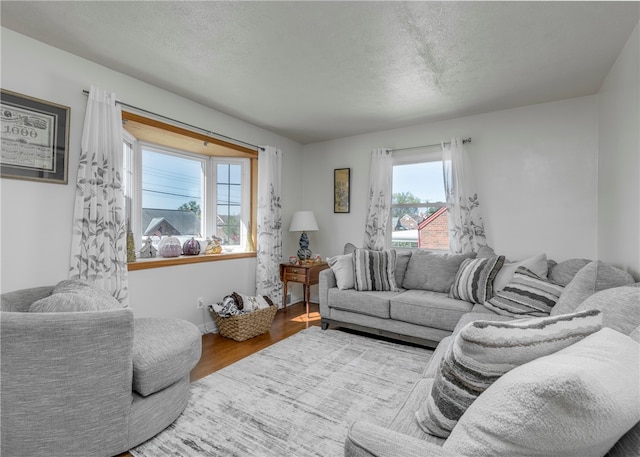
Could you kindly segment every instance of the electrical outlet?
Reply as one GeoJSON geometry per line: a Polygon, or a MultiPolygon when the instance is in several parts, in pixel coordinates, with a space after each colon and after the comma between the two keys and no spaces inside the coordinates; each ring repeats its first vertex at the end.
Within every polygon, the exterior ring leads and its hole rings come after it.
{"type": "Polygon", "coordinates": [[[202,297],[198,297],[197,300],[196,309],[200,309],[204,308],[204,298],[202,297]]]}

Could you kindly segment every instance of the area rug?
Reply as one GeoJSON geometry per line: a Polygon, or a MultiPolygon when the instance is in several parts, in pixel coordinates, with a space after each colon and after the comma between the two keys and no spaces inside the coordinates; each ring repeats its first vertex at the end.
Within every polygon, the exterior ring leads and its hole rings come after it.
{"type": "Polygon", "coordinates": [[[353,421],[361,419],[383,425],[390,420],[424,370],[432,351],[352,334],[336,330],[322,330],[317,327],[311,327],[206,377],[192,384],[190,400],[184,412],[172,425],[155,437],[130,452],[137,457],[183,456],[292,457],[320,456],[327,457],[344,455],[343,447],[348,427],[353,421]]]}

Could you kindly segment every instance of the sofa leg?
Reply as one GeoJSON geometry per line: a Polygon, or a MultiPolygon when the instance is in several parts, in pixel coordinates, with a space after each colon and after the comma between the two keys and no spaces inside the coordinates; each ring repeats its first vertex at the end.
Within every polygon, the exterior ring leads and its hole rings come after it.
{"type": "Polygon", "coordinates": [[[329,323],[324,321],[321,321],[321,329],[323,330],[327,330],[329,327],[329,323]]]}

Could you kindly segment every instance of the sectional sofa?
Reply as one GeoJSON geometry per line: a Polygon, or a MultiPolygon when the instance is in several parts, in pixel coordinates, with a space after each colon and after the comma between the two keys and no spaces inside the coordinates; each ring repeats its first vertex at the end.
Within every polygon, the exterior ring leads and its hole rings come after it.
{"type": "MultiPolygon", "coordinates": [[[[499,378],[475,399],[462,415],[445,440],[420,427],[420,413],[427,403],[438,378],[451,367],[451,354],[477,342],[479,332],[490,327],[492,323],[510,323],[512,318],[488,313],[468,313],[461,318],[452,334],[441,341],[426,366],[422,379],[417,382],[389,424],[376,424],[375,416],[351,424],[345,444],[345,457],[473,457],[484,455],[511,457],[525,456],[636,457],[640,455],[640,415],[639,390],[640,332],[638,325],[640,310],[640,287],[619,287],[594,294],[575,309],[583,314],[600,309],[603,329],[573,326],[560,322],[568,319],[566,314],[532,319],[517,330],[522,332],[535,331],[541,320],[557,320],[560,334],[571,328],[567,347],[549,355],[537,358],[514,368],[499,378]]],[[[495,347],[496,351],[513,353],[515,347],[503,342],[503,347],[495,347]]],[[[531,338],[512,335],[510,342],[531,338]]],[[[504,356],[498,360],[506,364],[504,356]]]]}
{"type": "MultiPolygon", "coordinates": [[[[348,328],[434,348],[444,338],[450,335],[462,317],[469,312],[495,314],[495,308],[491,309],[484,305],[487,299],[506,287],[519,267],[523,267],[541,278],[563,287],[568,285],[579,270],[591,262],[587,259],[571,259],[558,263],[541,254],[525,259],[511,262],[495,254],[491,248],[483,248],[476,254],[457,255],[427,250],[394,250],[395,264],[389,271],[394,280],[394,290],[357,290],[354,286],[354,265],[353,258],[356,248],[347,243],[344,254],[327,259],[331,268],[321,271],[319,279],[319,305],[322,327],[326,329],[330,326],[348,328]],[[499,259],[493,266],[493,270],[470,271],[478,276],[475,282],[467,276],[457,277],[462,263],[474,259],[499,259]],[[457,285],[467,280],[467,287],[477,289],[466,292],[463,287],[457,290],[461,293],[451,294],[451,288],[458,279],[457,285]],[[476,297],[466,300],[475,293],[476,297]]],[[[600,262],[600,270],[603,277],[612,276],[605,287],[624,285],[633,282],[633,278],[627,273],[600,262]]],[[[526,309],[522,316],[530,315],[526,309]]],[[[544,315],[543,311],[532,315],[544,315]]]]}
{"type": "Polygon", "coordinates": [[[320,273],[320,309],[324,329],[331,324],[436,347],[422,375],[389,424],[378,424],[374,416],[351,424],[345,444],[345,457],[406,457],[410,456],[473,457],[481,455],[506,456],[640,457],[640,285],[626,272],[600,261],[573,259],[557,263],[542,254],[512,263],[484,248],[476,257],[417,251],[366,257],[364,263],[351,245],[345,254],[328,259],[331,268],[320,273]],[[358,280],[359,268],[368,270],[369,283],[358,280]],[[366,290],[373,284],[394,287],[398,290],[366,290]],[[375,279],[386,272],[391,284],[375,279]]]}

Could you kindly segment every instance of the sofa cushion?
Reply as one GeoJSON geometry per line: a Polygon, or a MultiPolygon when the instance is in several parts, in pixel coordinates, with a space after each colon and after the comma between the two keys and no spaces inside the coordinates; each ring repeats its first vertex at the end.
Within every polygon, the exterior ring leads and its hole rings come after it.
{"type": "Polygon", "coordinates": [[[402,321],[449,331],[453,329],[461,317],[463,315],[471,310],[472,305],[465,301],[449,298],[447,294],[437,292],[421,290],[408,290],[390,299],[390,315],[391,319],[402,321]]]}
{"type": "Polygon", "coordinates": [[[75,279],[61,281],[53,290],[51,295],[40,299],[30,305],[29,312],[76,312],[99,311],[124,308],[110,293],[87,281],[75,279]]]}
{"type": "Polygon", "coordinates": [[[455,338],[441,362],[430,393],[425,402],[419,405],[416,412],[417,422],[425,431],[445,439],[470,405],[501,376],[516,367],[538,358],[558,351],[580,340],[602,328],[602,317],[600,311],[592,310],[580,313],[553,317],[522,319],[505,322],[475,321],[465,326],[455,338]]]}
{"type": "Polygon", "coordinates": [[[463,254],[437,253],[430,251],[418,249],[414,251],[410,259],[404,279],[402,287],[406,289],[412,289],[425,290],[437,292],[448,293],[454,281],[460,266],[465,259],[471,258],[475,258],[476,254],[472,253],[463,254]]]}
{"type": "Polygon", "coordinates": [[[380,251],[375,251],[364,249],[356,249],[353,255],[355,289],[361,291],[396,291],[398,288],[395,281],[396,250],[380,251]]]}
{"type": "Polygon", "coordinates": [[[494,281],[494,291],[500,291],[511,281],[518,267],[523,266],[537,275],[542,278],[546,278],[548,270],[547,258],[545,253],[544,253],[516,262],[505,262],[499,272],[498,272],[494,281]]]}
{"type": "Polygon", "coordinates": [[[477,303],[481,304],[493,296],[493,284],[496,274],[501,268],[504,262],[504,256],[495,256],[486,258],[465,259],[462,263],[457,273],[449,293],[449,297],[464,300],[473,303],[477,303]]]}
{"type": "Polygon", "coordinates": [[[640,288],[623,286],[604,290],[593,294],[577,307],[575,311],[581,311],[595,309],[600,310],[603,314],[603,324],[626,335],[630,335],[636,327],[640,326],[640,288]]]}
{"type": "Polygon", "coordinates": [[[524,267],[518,267],[510,283],[504,289],[497,291],[493,297],[484,303],[485,307],[499,314],[516,317],[529,316],[544,316],[549,315],[551,310],[558,300],[564,288],[560,285],[552,283],[545,279],[540,277],[531,271],[524,267]]]}
{"type": "Polygon", "coordinates": [[[353,289],[355,284],[354,281],[354,275],[353,254],[344,254],[325,259],[335,276],[337,287],[342,290],[349,289],[353,289]]]}
{"type": "Polygon", "coordinates": [[[563,314],[573,312],[577,307],[581,303],[590,296],[599,291],[615,287],[632,284],[634,281],[632,276],[626,272],[601,261],[595,261],[588,264],[578,271],[572,280],[566,287],[559,300],[552,314],[563,314]]]}
{"type": "Polygon", "coordinates": [[[628,337],[611,329],[605,328],[553,354],[530,362],[514,369],[500,378],[476,400],[462,417],[442,447],[465,456],[513,456],[602,457],[630,429],[640,420],[640,402],[638,393],[639,345],[628,337]]]}
{"type": "Polygon", "coordinates": [[[201,353],[201,334],[198,328],[192,323],[181,319],[171,318],[139,318],[134,320],[133,357],[133,389],[143,396],[148,396],[182,379],[199,361],[201,353]]]}
{"type": "Polygon", "coordinates": [[[550,280],[558,284],[565,286],[570,283],[580,269],[581,269],[592,261],[588,259],[570,259],[561,262],[555,265],[549,270],[548,277],[550,280]]]}
{"type": "Polygon", "coordinates": [[[402,292],[380,291],[367,291],[345,290],[329,289],[329,308],[342,310],[389,319],[390,315],[390,300],[402,292]]]}

